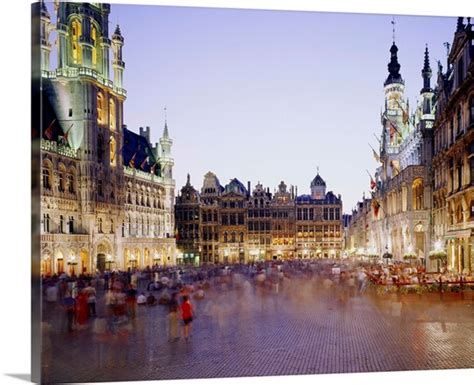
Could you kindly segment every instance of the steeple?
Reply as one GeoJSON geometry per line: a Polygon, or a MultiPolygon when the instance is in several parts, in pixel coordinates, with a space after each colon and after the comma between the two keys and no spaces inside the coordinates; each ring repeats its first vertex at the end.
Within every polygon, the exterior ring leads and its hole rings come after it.
{"type": "Polygon", "coordinates": [[[119,25],[117,25],[114,33],[112,36],[112,40],[113,60],[112,64],[114,71],[114,82],[115,86],[119,88],[123,88],[123,75],[125,67],[125,64],[122,57],[122,48],[124,44],[124,39],[121,33],[119,25]]]}
{"type": "Polygon", "coordinates": [[[191,186],[190,179],[190,175],[191,174],[187,173],[187,179],[186,186],[191,186]]]}
{"type": "Polygon", "coordinates": [[[465,18],[462,17],[458,17],[457,22],[457,27],[456,32],[462,32],[464,29],[463,19],[465,18]]]}
{"type": "Polygon", "coordinates": [[[433,91],[432,90],[430,84],[430,79],[432,75],[432,71],[430,66],[429,55],[428,45],[427,44],[425,48],[424,59],[424,65],[422,71],[421,71],[423,79],[423,87],[420,93],[429,92],[433,91]]]}
{"type": "Polygon", "coordinates": [[[401,66],[398,61],[398,55],[397,57],[398,48],[395,43],[395,41],[393,41],[393,43],[390,49],[391,57],[391,59],[388,65],[388,70],[389,74],[384,84],[384,86],[386,86],[393,83],[397,83],[404,84],[404,82],[399,72],[401,67],[401,66]]]}

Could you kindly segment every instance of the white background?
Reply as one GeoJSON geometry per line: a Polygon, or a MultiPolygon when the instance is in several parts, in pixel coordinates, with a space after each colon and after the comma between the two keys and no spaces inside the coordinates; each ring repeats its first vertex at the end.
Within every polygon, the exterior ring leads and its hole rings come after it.
{"type": "MultiPolygon", "coordinates": [[[[30,372],[30,209],[31,205],[30,190],[30,74],[30,0],[9,0],[1,3],[0,42],[1,97],[0,142],[0,192],[1,196],[0,229],[1,303],[0,326],[0,384],[24,383],[30,372]]],[[[443,1],[426,0],[406,1],[334,0],[330,1],[316,0],[230,0],[146,1],[129,1],[114,1],[122,3],[206,6],[220,6],[246,8],[282,9],[399,14],[435,15],[444,16],[474,15],[474,2],[457,0],[443,1]]],[[[180,381],[179,384],[235,384],[243,382],[250,384],[288,384],[296,382],[306,384],[317,382],[323,384],[348,382],[352,385],[374,383],[392,384],[429,382],[436,383],[470,382],[474,376],[474,369],[421,372],[406,372],[278,377],[180,381]]],[[[156,383],[167,384],[171,381],[162,381],[156,383]]],[[[446,40],[452,41],[452,36],[447,36],[446,40]]],[[[140,382],[147,385],[151,382],[140,382]]]]}

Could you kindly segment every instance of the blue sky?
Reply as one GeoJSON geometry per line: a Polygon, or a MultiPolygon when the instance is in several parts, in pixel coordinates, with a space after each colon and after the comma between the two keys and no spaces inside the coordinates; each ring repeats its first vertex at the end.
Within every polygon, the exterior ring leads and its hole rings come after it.
{"type": "MultiPolygon", "coordinates": [[[[377,165],[368,144],[379,145],[373,135],[381,135],[380,112],[384,102],[383,83],[386,78],[392,40],[392,15],[373,15],[287,11],[271,11],[128,5],[112,4],[109,24],[112,33],[118,22],[125,40],[123,54],[125,64],[124,85],[128,93],[124,117],[128,128],[137,131],[139,126],[152,126],[152,142],[157,141],[162,132],[166,105],[170,135],[174,141],[175,175],[177,190],[185,183],[188,171],[195,187],[201,188],[204,173],[214,171],[223,185],[235,176],[244,183],[250,180],[253,186],[259,181],[273,191],[281,180],[298,187],[298,194],[309,192],[309,184],[318,167],[329,189],[343,196],[344,211],[348,212],[369,188],[369,179],[366,169],[372,172],[377,165]]],[[[452,41],[457,19],[449,17],[395,16],[399,60],[410,103],[413,107],[422,85],[421,73],[425,43],[429,45],[434,84],[436,78],[437,60],[446,61],[446,52],[442,42],[452,41]]]]}

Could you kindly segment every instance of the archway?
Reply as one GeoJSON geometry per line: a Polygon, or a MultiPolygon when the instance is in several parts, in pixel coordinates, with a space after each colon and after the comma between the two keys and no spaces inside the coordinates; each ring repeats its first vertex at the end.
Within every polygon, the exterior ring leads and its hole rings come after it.
{"type": "Polygon", "coordinates": [[[105,242],[101,242],[97,247],[96,262],[96,268],[99,272],[103,273],[106,269],[107,268],[106,264],[108,255],[110,258],[111,254],[111,248],[109,244],[105,242]]]}
{"type": "Polygon", "coordinates": [[[89,266],[88,257],[88,252],[84,249],[80,251],[79,255],[80,271],[84,274],[88,272],[88,264],[89,266]]]}
{"type": "Polygon", "coordinates": [[[40,273],[43,277],[43,275],[48,276],[52,274],[52,259],[51,255],[49,251],[45,251],[42,256],[41,259],[40,269],[40,273]]]}
{"type": "Polygon", "coordinates": [[[57,274],[61,274],[64,273],[64,257],[63,253],[59,250],[57,250],[55,254],[55,271],[57,274]]]}

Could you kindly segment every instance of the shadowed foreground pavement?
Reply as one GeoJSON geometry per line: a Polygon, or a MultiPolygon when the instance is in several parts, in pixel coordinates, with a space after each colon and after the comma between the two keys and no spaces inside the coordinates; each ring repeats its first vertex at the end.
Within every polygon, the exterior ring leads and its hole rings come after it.
{"type": "MultiPolygon", "coordinates": [[[[196,318],[193,324],[192,338],[188,341],[168,342],[167,329],[166,306],[139,307],[135,322],[121,328],[117,335],[100,335],[92,333],[92,328],[66,334],[60,309],[53,307],[45,308],[44,320],[52,325],[50,351],[45,353],[44,382],[76,382],[253,376],[408,370],[424,370],[474,367],[474,303],[472,299],[442,298],[436,294],[425,297],[414,295],[377,295],[368,292],[341,302],[338,290],[327,290],[303,280],[293,280],[290,288],[280,289],[280,293],[262,293],[253,289],[245,295],[242,291],[212,292],[202,302],[193,301],[196,308],[196,318]]],[[[98,317],[104,317],[103,305],[99,302],[98,317]]]]}

